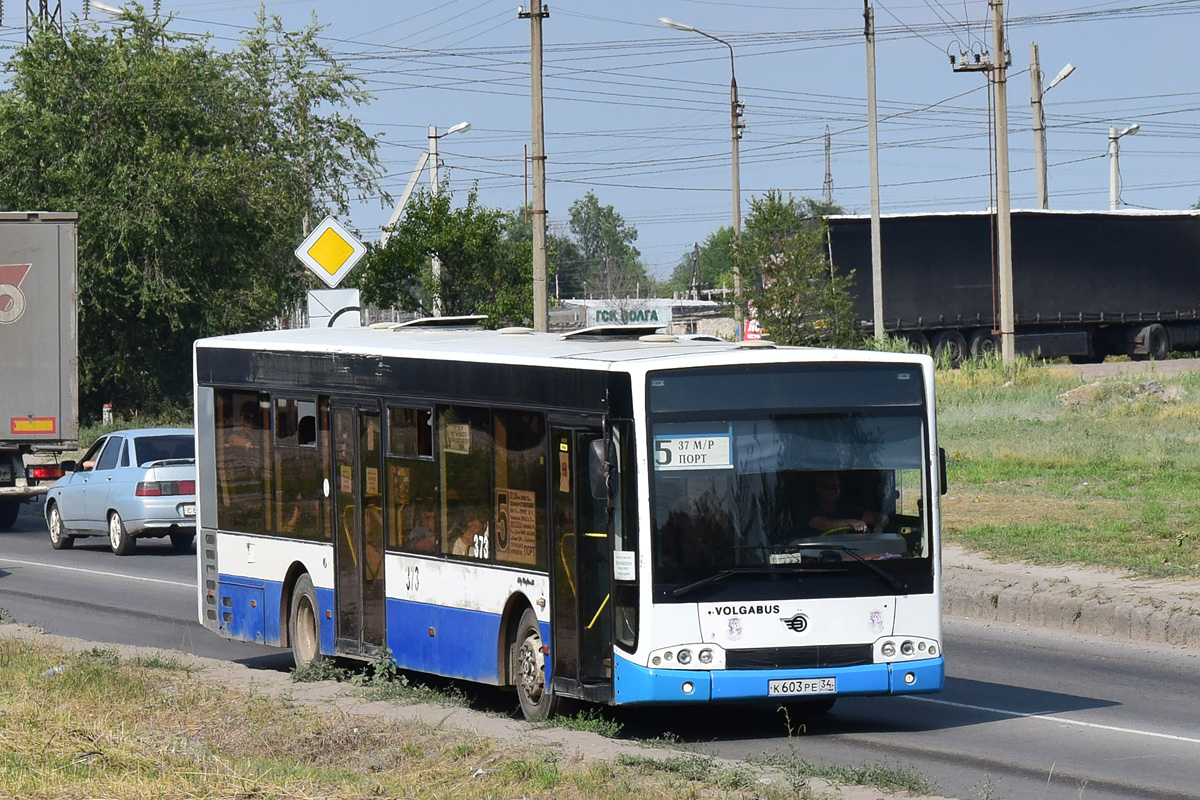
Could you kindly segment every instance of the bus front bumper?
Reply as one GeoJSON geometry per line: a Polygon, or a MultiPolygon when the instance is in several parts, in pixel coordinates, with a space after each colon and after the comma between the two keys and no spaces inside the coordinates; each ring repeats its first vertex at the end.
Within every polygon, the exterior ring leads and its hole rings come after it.
{"type": "Polygon", "coordinates": [[[614,660],[614,703],[622,704],[685,703],[719,701],[787,701],[822,695],[771,695],[768,690],[769,681],[797,681],[832,677],[836,679],[836,696],[933,693],[942,689],[944,681],[944,662],[943,658],[823,669],[735,670],[709,671],[705,670],[657,669],[637,665],[617,654],[614,660]]]}

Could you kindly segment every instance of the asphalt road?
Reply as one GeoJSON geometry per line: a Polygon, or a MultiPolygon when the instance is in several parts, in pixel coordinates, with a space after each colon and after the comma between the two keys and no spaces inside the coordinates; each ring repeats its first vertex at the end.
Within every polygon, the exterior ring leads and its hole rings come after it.
{"type": "MultiPolygon", "coordinates": [[[[691,748],[729,758],[754,758],[775,754],[831,765],[887,764],[913,767],[931,777],[945,797],[1023,800],[1114,800],[1132,798],[1200,798],[1200,706],[1194,696],[1200,653],[1148,645],[946,620],[947,683],[945,691],[931,697],[841,699],[831,714],[815,719],[793,719],[790,736],[781,714],[771,709],[700,710],[610,710],[629,737],[676,738],[691,748]]],[[[26,507],[15,531],[0,533],[0,606],[15,618],[54,633],[95,641],[158,647],[246,663],[263,669],[288,669],[291,655],[277,649],[225,641],[196,623],[195,556],[174,553],[165,541],[142,542],[135,556],[113,557],[104,539],[80,540],[71,551],[52,551],[37,507],[26,507]]],[[[512,696],[486,690],[472,693],[480,710],[506,711],[512,696]]]]}

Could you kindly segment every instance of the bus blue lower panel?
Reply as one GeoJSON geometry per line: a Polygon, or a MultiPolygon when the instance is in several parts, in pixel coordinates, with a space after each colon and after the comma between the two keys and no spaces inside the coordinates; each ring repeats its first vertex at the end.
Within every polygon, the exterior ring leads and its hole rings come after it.
{"type": "Polygon", "coordinates": [[[387,641],[393,657],[400,668],[432,673],[457,678],[492,684],[500,683],[498,652],[501,618],[499,614],[437,606],[393,599],[387,600],[387,641]]]}
{"type": "MultiPolygon", "coordinates": [[[[220,625],[226,636],[236,640],[255,642],[279,647],[290,610],[282,607],[283,583],[239,576],[223,575],[218,584],[220,625]]],[[[322,653],[333,654],[335,639],[333,621],[325,618],[325,611],[333,608],[333,590],[317,588],[316,592],[318,607],[318,621],[320,625],[320,649],[322,653]]]]}
{"type": "Polygon", "coordinates": [[[768,700],[768,680],[837,677],[837,696],[926,693],[940,691],[944,682],[944,662],[941,658],[891,664],[879,664],[823,669],[735,670],[663,670],[638,666],[616,654],[614,661],[614,700],[618,704],[768,700]],[[911,681],[904,680],[911,673],[911,681]]]}

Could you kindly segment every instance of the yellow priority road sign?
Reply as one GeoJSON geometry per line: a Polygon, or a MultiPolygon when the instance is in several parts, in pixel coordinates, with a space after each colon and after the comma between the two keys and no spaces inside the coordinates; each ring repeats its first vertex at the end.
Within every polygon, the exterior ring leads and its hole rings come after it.
{"type": "Polygon", "coordinates": [[[366,246],[332,216],[328,216],[312,230],[308,236],[295,251],[295,256],[330,287],[334,289],[366,252],[366,246]]]}

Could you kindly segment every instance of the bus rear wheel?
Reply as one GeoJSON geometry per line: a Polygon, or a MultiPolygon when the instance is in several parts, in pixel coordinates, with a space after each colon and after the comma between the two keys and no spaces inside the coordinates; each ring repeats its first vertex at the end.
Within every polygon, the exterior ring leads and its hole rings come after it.
{"type": "Polygon", "coordinates": [[[320,653],[320,628],[317,598],[310,576],[306,573],[299,577],[294,587],[289,617],[288,638],[292,650],[296,668],[323,661],[325,657],[320,653]]]}
{"type": "Polygon", "coordinates": [[[542,721],[555,715],[560,709],[560,699],[546,683],[545,657],[538,619],[532,609],[527,608],[522,614],[512,649],[512,671],[521,710],[525,718],[530,721],[542,721]]]}

